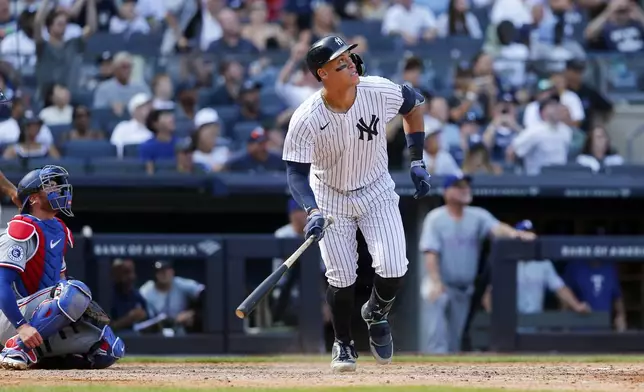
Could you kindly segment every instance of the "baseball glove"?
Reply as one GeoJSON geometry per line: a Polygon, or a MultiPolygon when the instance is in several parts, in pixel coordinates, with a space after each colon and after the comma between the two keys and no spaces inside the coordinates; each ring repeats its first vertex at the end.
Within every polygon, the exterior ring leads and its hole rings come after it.
{"type": "Polygon", "coordinates": [[[89,304],[84,314],[88,318],[90,319],[92,323],[100,328],[102,328],[110,323],[111,319],[101,307],[93,299],[89,304]]]}

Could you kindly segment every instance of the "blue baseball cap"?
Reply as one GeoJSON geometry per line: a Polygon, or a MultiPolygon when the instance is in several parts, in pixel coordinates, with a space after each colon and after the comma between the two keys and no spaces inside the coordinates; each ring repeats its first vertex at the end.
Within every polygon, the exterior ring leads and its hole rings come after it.
{"type": "Polygon", "coordinates": [[[288,202],[287,206],[288,214],[290,214],[296,211],[301,211],[305,210],[292,198],[288,200],[288,202]]]}
{"type": "Polygon", "coordinates": [[[533,225],[531,221],[529,220],[522,220],[522,221],[518,223],[515,225],[515,229],[522,231],[529,231],[533,230],[533,225]]]}
{"type": "Polygon", "coordinates": [[[460,174],[462,175],[449,175],[444,178],[443,185],[444,189],[450,188],[460,181],[465,181],[469,183],[473,182],[472,181],[472,177],[468,175],[464,175],[460,174]]]}

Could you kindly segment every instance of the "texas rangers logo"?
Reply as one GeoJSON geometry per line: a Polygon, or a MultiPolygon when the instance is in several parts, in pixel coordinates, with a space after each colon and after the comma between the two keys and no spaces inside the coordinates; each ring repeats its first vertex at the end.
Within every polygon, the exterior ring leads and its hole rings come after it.
{"type": "Polygon", "coordinates": [[[18,263],[24,260],[25,253],[22,247],[18,246],[19,245],[15,245],[11,247],[10,247],[7,253],[8,258],[14,263],[18,263]]]}
{"type": "Polygon", "coordinates": [[[380,120],[376,115],[372,115],[369,125],[367,125],[363,118],[359,119],[357,126],[359,133],[359,140],[364,140],[364,134],[366,133],[368,136],[367,141],[372,141],[374,136],[378,136],[378,132],[376,129],[378,126],[380,120]]]}

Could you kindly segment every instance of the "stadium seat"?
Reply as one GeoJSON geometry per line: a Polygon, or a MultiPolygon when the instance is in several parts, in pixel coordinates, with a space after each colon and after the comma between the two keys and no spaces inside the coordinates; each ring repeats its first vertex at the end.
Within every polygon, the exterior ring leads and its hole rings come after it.
{"type": "Polygon", "coordinates": [[[126,111],[122,117],[120,117],[113,113],[112,108],[92,108],[92,118],[91,120],[94,128],[103,130],[107,130],[112,123],[114,126],[121,121],[129,118],[129,113],[126,111]]]}
{"type": "Polygon", "coordinates": [[[32,158],[28,159],[27,164],[28,171],[34,169],[43,167],[47,165],[56,165],[64,167],[71,175],[84,175],[86,172],[86,160],[81,158],[69,157],[63,157],[59,159],[45,158],[32,158]]]}
{"type": "Polygon", "coordinates": [[[64,144],[63,149],[66,156],[71,157],[84,158],[86,159],[100,157],[116,157],[116,147],[107,141],[83,140],[72,140],[64,144]]]}
{"type": "Polygon", "coordinates": [[[155,172],[160,173],[167,173],[176,172],[176,168],[177,162],[174,160],[170,159],[168,160],[159,160],[154,162],[154,164],[155,172]]]}
{"type": "Polygon", "coordinates": [[[159,56],[161,46],[163,38],[163,33],[150,33],[146,34],[140,33],[133,33],[131,36],[127,37],[126,44],[126,48],[130,53],[146,57],[155,57],[159,56]]]}
{"type": "Polygon", "coordinates": [[[639,176],[644,176],[644,165],[628,164],[627,165],[611,166],[606,167],[604,171],[608,174],[618,175],[639,176]]]}
{"type": "Polygon", "coordinates": [[[51,132],[54,139],[54,144],[58,145],[63,137],[72,129],[72,125],[70,124],[64,124],[62,125],[54,125],[48,126],[51,132]]]}
{"type": "Polygon", "coordinates": [[[232,137],[233,141],[241,145],[245,144],[249,137],[252,131],[259,126],[261,126],[259,123],[250,121],[245,122],[241,122],[234,125],[233,131],[233,135],[232,137]]]}
{"type": "Polygon", "coordinates": [[[124,34],[113,34],[106,32],[96,32],[88,38],[86,45],[84,45],[84,57],[90,59],[95,60],[96,57],[106,51],[113,53],[116,53],[120,51],[126,50],[126,39],[124,34]]]}
{"type": "Polygon", "coordinates": [[[139,158],[125,158],[121,159],[115,158],[96,158],[89,161],[89,171],[93,173],[100,174],[139,174],[145,172],[145,164],[139,158]]]}
{"type": "Polygon", "coordinates": [[[239,115],[239,111],[238,107],[234,105],[228,106],[218,106],[214,107],[218,114],[221,122],[224,128],[222,134],[228,135],[232,137],[232,131],[239,115]]]}
{"type": "Polygon", "coordinates": [[[562,165],[554,165],[546,166],[541,168],[541,174],[592,174],[593,172],[591,168],[575,163],[569,163],[562,165]]]}
{"type": "Polygon", "coordinates": [[[28,169],[27,168],[27,164],[26,160],[16,159],[7,160],[3,159],[0,159],[0,171],[6,174],[9,173],[26,173],[28,169]]]}
{"type": "Polygon", "coordinates": [[[192,120],[188,119],[176,119],[175,122],[176,127],[175,134],[177,137],[182,138],[191,135],[192,132],[194,128],[194,123],[192,120]]]}
{"type": "Polygon", "coordinates": [[[128,145],[124,146],[123,156],[127,158],[128,157],[139,157],[139,145],[135,144],[131,144],[133,145],[128,145]]]}

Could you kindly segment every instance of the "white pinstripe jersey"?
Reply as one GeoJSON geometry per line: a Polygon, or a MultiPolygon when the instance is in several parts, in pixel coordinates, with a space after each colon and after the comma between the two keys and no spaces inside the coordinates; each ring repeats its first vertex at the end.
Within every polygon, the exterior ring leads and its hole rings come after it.
{"type": "Polygon", "coordinates": [[[299,106],[292,116],[284,143],[283,156],[284,160],[302,163],[311,163],[311,174],[317,176],[322,183],[341,191],[350,191],[369,185],[388,172],[387,142],[385,129],[387,124],[396,116],[403,103],[402,87],[385,78],[374,76],[360,77],[355,102],[346,113],[333,112],[326,107],[321,97],[321,90],[315,93],[299,106]]]}

